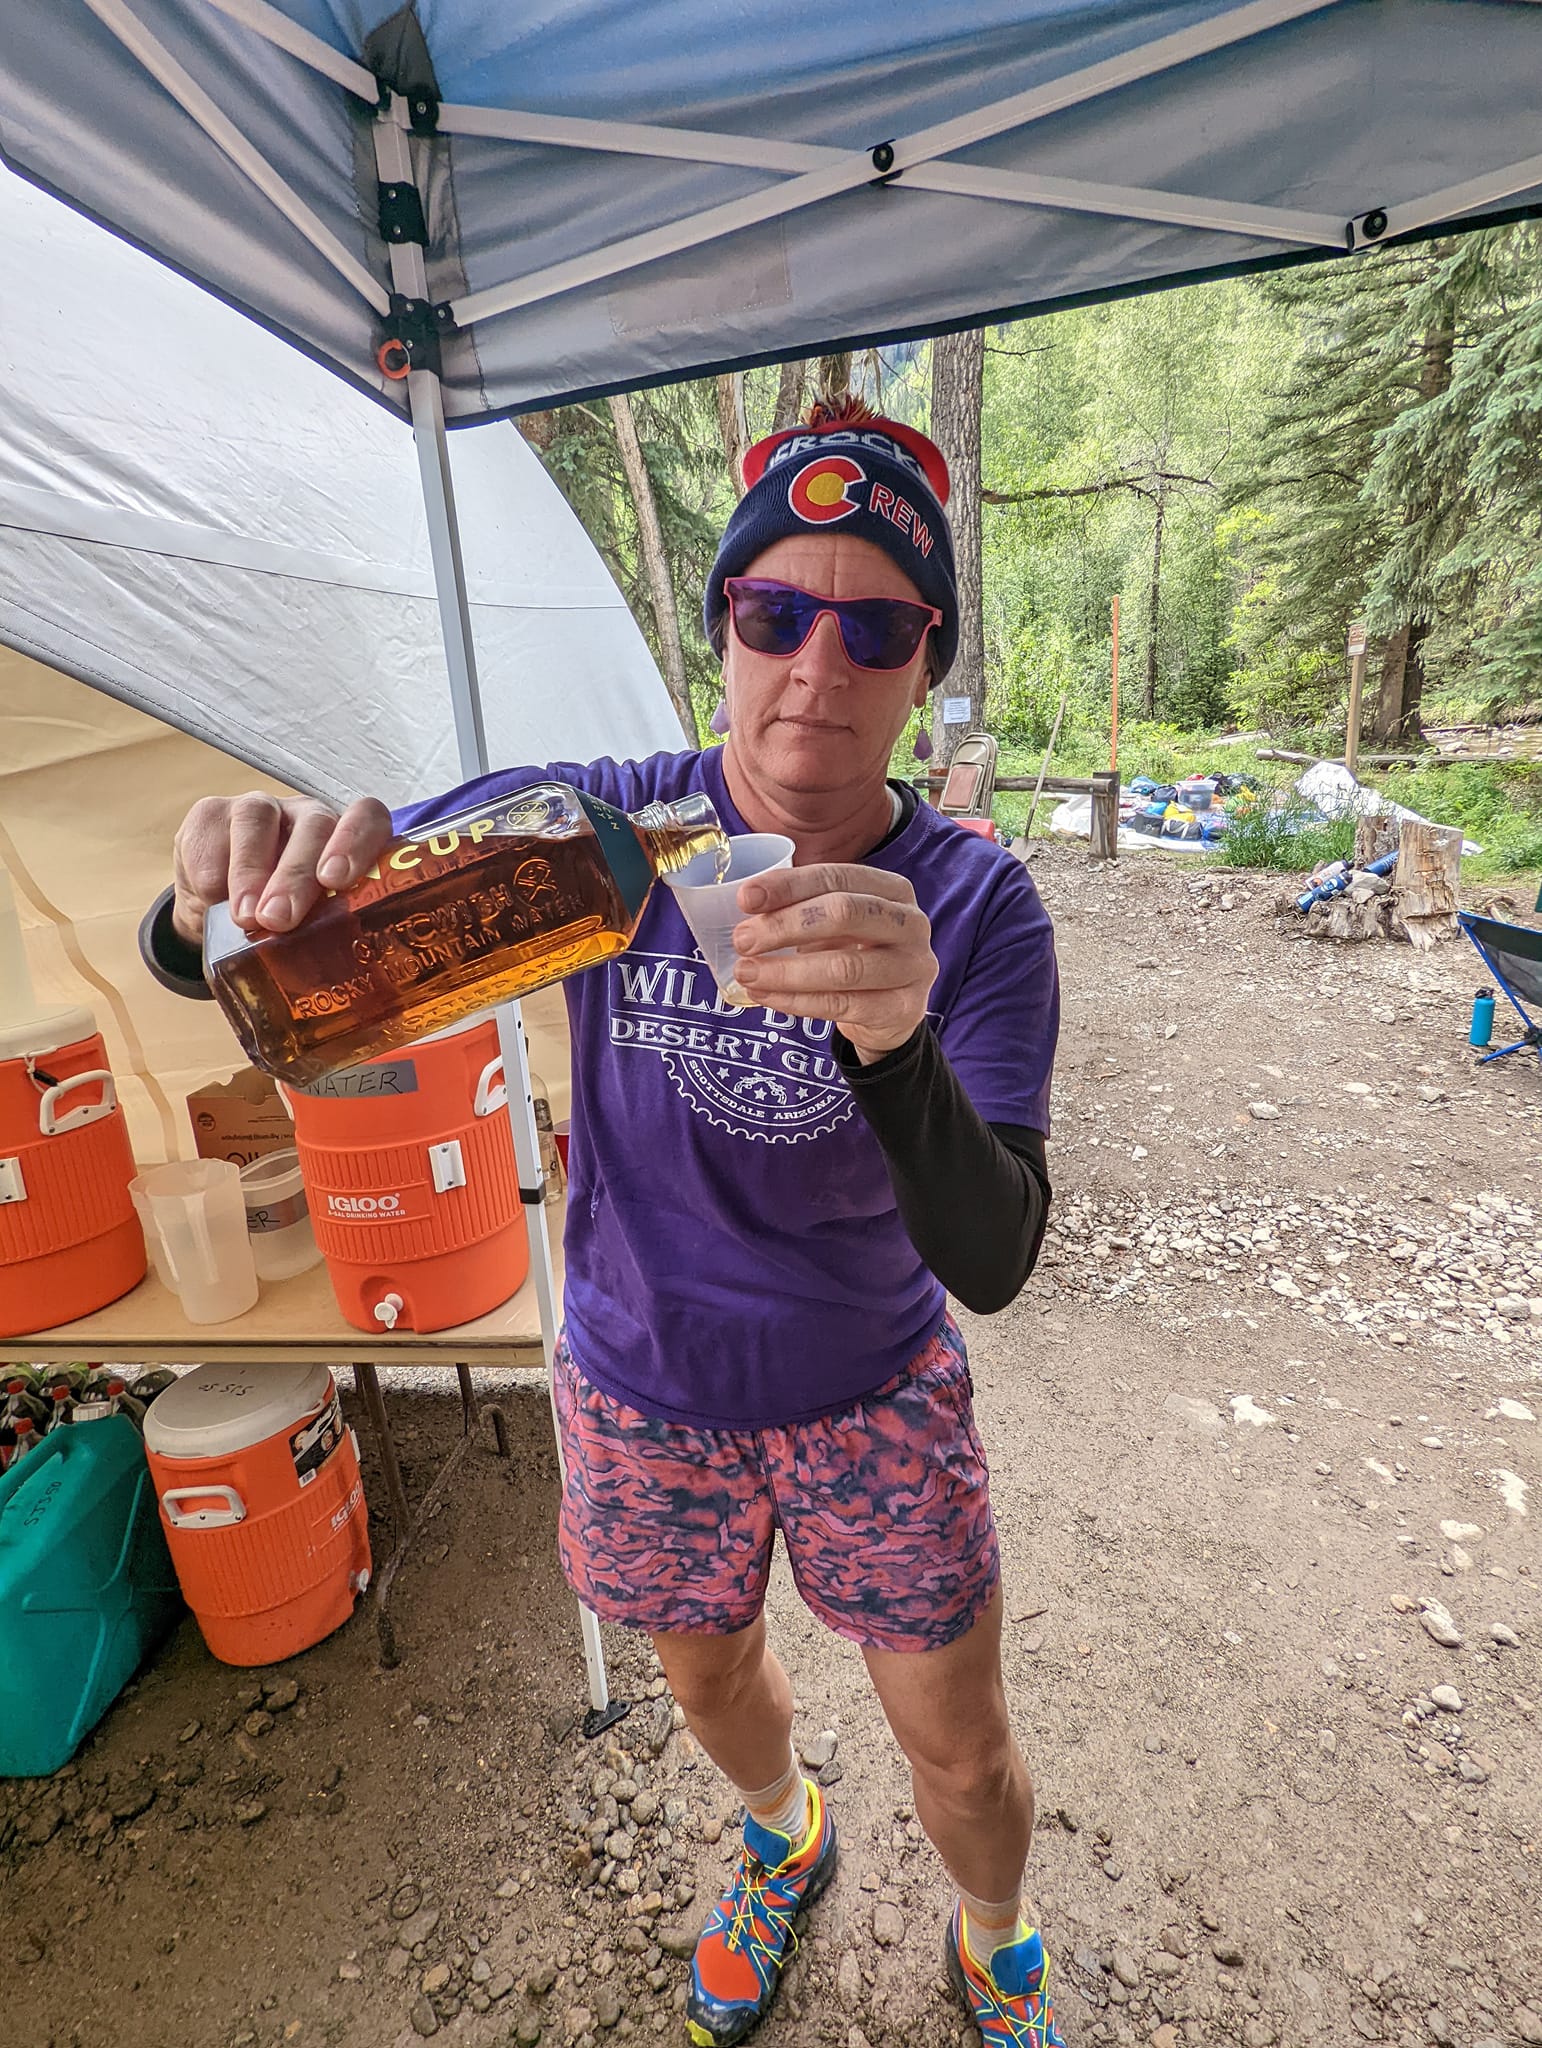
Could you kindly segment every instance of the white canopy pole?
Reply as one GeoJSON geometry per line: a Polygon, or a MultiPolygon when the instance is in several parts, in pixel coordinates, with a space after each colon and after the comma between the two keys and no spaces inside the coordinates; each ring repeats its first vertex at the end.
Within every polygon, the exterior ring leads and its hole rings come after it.
{"type": "MultiPolygon", "coordinates": [[[[420,470],[462,774],[468,779],[490,772],[439,377],[432,368],[412,368],[406,382],[420,470]]],[[[559,1467],[565,1470],[555,1404],[554,1353],[559,1324],[540,1150],[520,1006],[512,1002],[499,1005],[496,1014],[520,1192],[524,1201],[559,1467]]],[[[415,185],[402,98],[395,93],[374,124],[376,165],[381,184],[415,185]]],[[[611,1701],[597,1617],[579,1602],[580,1627],[593,1721],[604,1714],[611,1701]]],[[[389,245],[393,284],[405,297],[425,305],[429,296],[423,246],[411,241],[389,245]]]]}

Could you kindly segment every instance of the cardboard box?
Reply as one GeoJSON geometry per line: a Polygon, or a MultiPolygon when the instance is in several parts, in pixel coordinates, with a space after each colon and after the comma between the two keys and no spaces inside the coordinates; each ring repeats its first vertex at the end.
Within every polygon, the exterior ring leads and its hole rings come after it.
{"type": "Polygon", "coordinates": [[[186,1098],[198,1157],[229,1160],[241,1167],[254,1159],[294,1145],[294,1125],[272,1078],[249,1066],[224,1079],[210,1079],[186,1098]]]}

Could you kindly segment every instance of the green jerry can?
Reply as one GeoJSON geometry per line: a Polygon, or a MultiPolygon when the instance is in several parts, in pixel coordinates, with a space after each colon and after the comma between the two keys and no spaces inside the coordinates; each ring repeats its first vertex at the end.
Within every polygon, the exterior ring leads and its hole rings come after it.
{"type": "Polygon", "coordinates": [[[128,1416],[116,1415],[51,1431],[37,1447],[0,1477],[0,1776],[45,1776],[67,1762],[147,1656],[185,1611],[162,1530],[142,1439],[128,1416]]]}

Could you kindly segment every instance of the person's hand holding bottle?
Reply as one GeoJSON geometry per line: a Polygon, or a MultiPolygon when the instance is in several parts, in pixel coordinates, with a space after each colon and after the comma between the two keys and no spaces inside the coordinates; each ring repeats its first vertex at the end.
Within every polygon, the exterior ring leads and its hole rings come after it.
{"type": "Polygon", "coordinates": [[[229,900],[235,921],[250,933],[289,931],[301,921],[325,891],[347,889],[370,869],[392,837],[388,807],[375,798],[358,799],[339,815],[318,799],[253,792],[233,797],[205,797],[192,806],[174,840],[173,926],[189,945],[201,944],[205,912],[215,903],[229,900]]]}

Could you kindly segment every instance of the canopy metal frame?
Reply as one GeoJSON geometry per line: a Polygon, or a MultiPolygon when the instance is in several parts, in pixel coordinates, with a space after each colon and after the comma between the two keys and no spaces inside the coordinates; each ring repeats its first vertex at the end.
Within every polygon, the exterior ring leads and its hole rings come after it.
{"type": "MultiPolygon", "coordinates": [[[[425,240],[410,227],[388,234],[390,290],[345,246],[123,0],[84,0],[91,10],[232,163],[370,308],[380,322],[382,370],[404,379],[421,474],[461,766],[468,779],[489,767],[447,442],[437,339],[793,214],[869,185],[1271,239],[1304,253],[1351,254],[1444,221],[1498,207],[1542,184],[1542,154],[1393,205],[1372,191],[1349,219],[1282,207],[989,167],[956,160],[959,152],[1333,7],[1346,0],[1249,0],[1109,59],[914,133],[845,147],[662,126],[406,99],[368,70],[262,0],[202,0],[374,111],[375,158],[380,184],[416,193],[420,221],[425,196],[414,172],[412,140],[443,148],[456,136],[657,160],[721,165],[766,173],[764,188],[506,282],[435,303],[431,294],[425,240]]],[[[539,1201],[540,1156],[518,1005],[498,1012],[506,1069],[519,1179],[527,1200],[549,1388],[557,1325],[555,1291],[544,1207],[539,1201]]],[[[585,1728],[594,1733],[625,1708],[610,1702],[597,1620],[580,1607],[591,1708],[585,1728]]]]}

